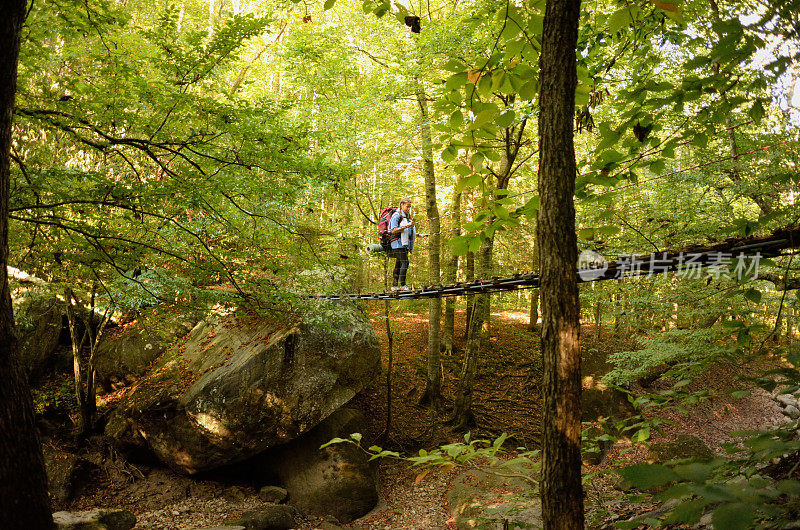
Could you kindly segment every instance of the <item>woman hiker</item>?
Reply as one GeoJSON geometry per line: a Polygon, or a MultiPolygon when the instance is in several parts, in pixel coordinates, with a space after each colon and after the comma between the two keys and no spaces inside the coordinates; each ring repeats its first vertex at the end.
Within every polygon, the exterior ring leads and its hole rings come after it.
{"type": "Polygon", "coordinates": [[[399,233],[399,237],[391,241],[391,254],[396,260],[395,266],[393,272],[392,291],[408,291],[412,290],[406,284],[406,279],[409,262],[409,255],[413,250],[414,242],[417,236],[424,237],[424,234],[417,234],[415,224],[410,215],[411,203],[411,199],[401,199],[398,210],[392,215],[389,226],[390,238],[395,238],[399,233]]]}

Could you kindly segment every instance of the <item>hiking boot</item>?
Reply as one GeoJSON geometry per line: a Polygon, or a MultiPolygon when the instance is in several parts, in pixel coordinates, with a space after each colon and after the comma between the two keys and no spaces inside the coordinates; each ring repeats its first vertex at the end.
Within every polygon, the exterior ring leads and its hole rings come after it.
{"type": "Polygon", "coordinates": [[[401,290],[401,288],[397,286],[392,286],[391,289],[391,291],[397,291],[401,290]]]}
{"type": "Polygon", "coordinates": [[[400,286],[399,289],[401,291],[411,291],[412,289],[406,285],[402,285],[404,286],[400,286]]]}

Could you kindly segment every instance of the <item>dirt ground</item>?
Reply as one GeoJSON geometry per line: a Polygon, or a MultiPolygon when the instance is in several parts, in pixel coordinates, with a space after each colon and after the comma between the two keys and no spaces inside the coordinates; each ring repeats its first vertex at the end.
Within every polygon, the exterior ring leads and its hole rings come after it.
{"type": "MultiPolygon", "coordinates": [[[[255,486],[241,481],[226,481],[218,477],[201,479],[178,476],[156,466],[127,464],[99,440],[89,454],[101,467],[93,487],[72,504],[57,508],[74,510],[102,506],[119,506],[133,510],[138,519],[137,528],[194,528],[217,524],[261,505],[255,486]]],[[[506,311],[493,313],[490,337],[490,350],[481,353],[474,395],[476,424],[472,430],[473,438],[494,438],[505,432],[511,436],[505,447],[536,447],[539,439],[541,414],[539,334],[527,332],[527,313],[506,311]]],[[[463,433],[453,433],[447,425],[460,367],[465,320],[463,312],[457,313],[457,347],[453,355],[442,357],[444,408],[438,412],[416,405],[424,389],[427,345],[427,309],[415,311],[392,313],[393,350],[392,369],[392,418],[388,439],[375,442],[384,447],[409,453],[462,439],[463,433]]],[[[380,500],[378,506],[366,516],[344,527],[358,529],[429,529],[454,527],[447,508],[446,493],[458,470],[433,471],[421,478],[420,471],[399,460],[384,460],[378,471],[380,500]]],[[[700,403],[685,414],[669,413],[667,419],[674,421],[660,433],[654,433],[653,441],[670,439],[682,433],[700,436],[712,449],[721,452],[719,444],[731,441],[730,432],[780,423],[780,410],[768,393],[753,389],[750,395],[735,401],[723,391],[739,384],[736,368],[717,366],[707,372],[692,386],[720,391],[718,397],[700,403]]],[[[380,380],[353,400],[370,421],[364,437],[371,444],[386,426],[386,371],[380,380]]],[[[585,471],[595,474],[621,462],[643,461],[647,447],[624,440],[613,446],[607,458],[597,466],[586,466],[585,471]]],[[[589,510],[612,509],[620,496],[610,486],[611,478],[601,473],[586,487],[589,510]]],[[[636,346],[630,337],[623,340],[585,326],[583,333],[594,354],[604,355],[636,346]]],[[[375,329],[381,341],[384,367],[389,366],[388,345],[382,305],[368,308],[375,329]]],[[[297,517],[297,529],[321,528],[323,519],[297,517]]]]}

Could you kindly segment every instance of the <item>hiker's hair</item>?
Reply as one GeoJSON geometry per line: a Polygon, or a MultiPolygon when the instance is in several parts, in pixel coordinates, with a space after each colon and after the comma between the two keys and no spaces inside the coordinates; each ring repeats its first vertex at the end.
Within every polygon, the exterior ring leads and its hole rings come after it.
{"type": "Polygon", "coordinates": [[[400,200],[399,205],[400,206],[402,206],[404,204],[412,204],[412,203],[411,199],[405,198],[404,198],[400,200]]]}

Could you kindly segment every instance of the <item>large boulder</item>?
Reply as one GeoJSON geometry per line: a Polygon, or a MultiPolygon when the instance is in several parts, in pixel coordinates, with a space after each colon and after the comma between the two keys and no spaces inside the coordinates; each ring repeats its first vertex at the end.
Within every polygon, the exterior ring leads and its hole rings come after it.
{"type": "Polygon", "coordinates": [[[42,290],[27,290],[22,293],[17,293],[14,298],[14,315],[18,330],[19,340],[19,353],[23,365],[31,375],[36,375],[53,368],[54,354],[59,344],[59,339],[63,326],[63,317],[66,305],[54,295],[42,290]]]}
{"type": "Polygon", "coordinates": [[[460,530],[466,530],[478,528],[486,529],[521,528],[542,528],[541,503],[536,482],[517,475],[509,474],[507,470],[489,467],[484,469],[473,469],[460,474],[454,479],[452,487],[447,494],[449,510],[456,527],[460,530]]]}
{"type": "Polygon", "coordinates": [[[183,315],[163,314],[156,313],[129,325],[110,330],[95,352],[95,365],[97,381],[107,390],[130,384],[144,374],[148,366],[181,338],[191,331],[201,318],[192,314],[183,315]]]}
{"type": "Polygon", "coordinates": [[[362,413],[353,409],[343,408],[335,412],[318,426],[291,443],[269,450],[243,465],[247,465],[251,471],[267,477],[274,477],[288,490],[288,503],[305,513],[323,516],[332,516],[342,523],[347,523],[366,514],[374,508],[378,500],[377,484],[374,471],[364,451],[350,443],[333,444],[321,449],[319,448],[334,438],[348,438],[353,432],[363,433],[366,428],[366,421],[362,413]]]}
{"type": "Polygon", "coordinates": [[[191,474],[244,460],[269,448],[288,442],[311,429],[377,379],[380,368],[379,342],[367,318],[357,309],[343,303],[326,314],[316,313],[292,322],[282,322],[241,311],[211,317],[197,324],[185,340],[169,350],[153,364],[153,368],[126,393],[107,423],[106,434],[123,450],[145,444],[163,462],[175,469],[191,474]]]}
{"type": "Polygon", "coordinates": [[[96,465],[88,460],[77,455],[60,450],[45,442],[42,446],[48,482],[48,490],[52,498],[59,503],[67,502],[75,498],[90,482],[92,473],[97,469],[96,465]]]}

